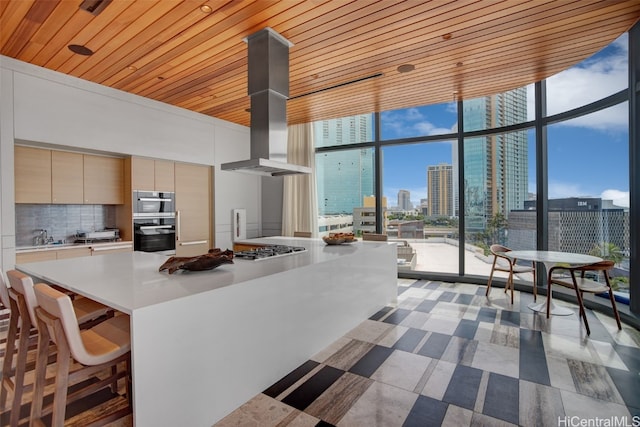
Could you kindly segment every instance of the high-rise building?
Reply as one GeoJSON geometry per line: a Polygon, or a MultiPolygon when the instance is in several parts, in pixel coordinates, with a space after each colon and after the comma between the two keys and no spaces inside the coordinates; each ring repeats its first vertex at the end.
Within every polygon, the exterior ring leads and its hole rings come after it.
{"type": "MultiPolygon", "coordinates": [[[[318,215],[352,214],[354,208],[361,207],[364,197],[373,195],[375,191],[374,182],[374,152],[371,148],[331,152],[317,153],[316,159],[318,206],[318,215]]],[[[372,119],[372,114],[368,114],[314,122],[314,137],[317,147],[331,145],[338,145],[351,144],[373,140],[372,119]]]]}
{"type": "MultiPolygon", "coordinates": [[[[466,227],[468,231],[484,231],[488,220],[497,213],[502,213],[506,217],[511,210],[522,209],[528,197],[528,143],[526,131],[516,131],[486,137],[466,138],[464,145],[465,154],[464,171],[464,192],[466,212],[466,227]]],[[[469,100],[463,102],[464,131],[470,131],[501,127],[525,122],[527,118],[527,93],[524,87],[497,95],[469,100]]]]}
{"type": "Polygon", "coordinates": [[[397,206],[399,210],[408,211],[413,209],[413,207],[410,198],[410,192],[407,190],[399,190],[398,193],[398,202],[397,206]]]}
{"type": "MultiPolygon", "coordinates": [[[[375,196],[368,196],[363,198],[361,207],[353,208],[353,232],[357,235],[362,235],[362,233],[376,233],[376,226],[377,222],[376,213],[376,200],[375,196]]],[[[387,225],[387,201],[386,197],[382,197],[382,214],[383,222],[381,228],[382,233],[386,235],[387,225]]]]}
{"type": "Polygon", "coordinates": [[[445,164],[427,166],[427,191],[428,195],[427,202],[427,216],[445,216],[450,217],[454,216],[453,168],[452,165],[445,164]]]}
{"type": "MultiPolygon", "coordinates": [[[[613,244],[626,254],[629,250],[629,209],[612,205],[611,200],[603,200],[599,198],[583,198],[573,197],[561,199],[552,199],[548,201],[548,249],[553,251],[586,253],[590,253],[596,245],[613,244]]],[[[527,201],[524,205],[522,210],[512,210],[508,216],[508,246],[523,249],[535,249],[536,221],[535,201],[527,201]]]]}

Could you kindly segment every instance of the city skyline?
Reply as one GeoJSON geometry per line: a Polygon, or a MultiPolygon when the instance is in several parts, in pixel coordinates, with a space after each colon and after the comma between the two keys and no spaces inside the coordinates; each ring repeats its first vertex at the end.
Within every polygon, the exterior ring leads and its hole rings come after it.
{"type": "MultiPolygon", "coordinates": [[[[590,115],[548,127],[549,163],[549,175],[548,190],[549,198],[578,197],[599,197],[610,200],[619,206],[628,207],[629,179],[628,162],[618,160],[628,158],[628,116],[625,103],[590,115]]],[[[570,69],[551,77],[547,81],[548,103],[548,114],[555,114],[605,97],[625,88],[627,84],[627,36],[624,35],[599,53],[570,69]]],[[[383,194],[390,198],[400,189],[409,189],[414,205],[419,205],[419,200],[427,195],[427,186],[422,177],[428,165],[446,162],[452,164],[451,142],[384,147],[384,173],[383,194]]],[[[452,103],[412,108],[382,113],[382,138],[387,139],[447,134],[455,131],[457,124],[457,104],[452,103]]],[[[528,193],[536,193],[535,170],[535,140],[533,131],[527,131],[529,170],[528,193]]],[[[532,120],[533,84],[527,87],[529,107],[527,119],[532,120]]]]}

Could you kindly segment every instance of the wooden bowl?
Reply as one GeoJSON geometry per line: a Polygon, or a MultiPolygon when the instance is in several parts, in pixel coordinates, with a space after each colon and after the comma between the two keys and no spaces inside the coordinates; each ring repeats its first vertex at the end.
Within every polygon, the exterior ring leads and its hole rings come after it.
{"type": "Polygon", "coordinates": [[[324,235],[323,240],[327,245],[337,245],[341,244],[345,242],[345,239],[343,238],[332,238],[324,235]]]}

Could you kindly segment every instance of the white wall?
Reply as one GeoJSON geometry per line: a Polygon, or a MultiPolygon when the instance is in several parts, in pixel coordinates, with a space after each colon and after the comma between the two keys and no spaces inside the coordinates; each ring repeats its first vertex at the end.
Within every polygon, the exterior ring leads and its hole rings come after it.
{"type": "Polygon", "coordinates": [[[247,238],[262,236],[261,221],[261,183],[260,176],[243,173],[221,170],[220,165],[231,161],[248,159],[250,155],[250,149],[249,144],[238,144],[236,130],[219,126],[216,130],[215,159],[215,190],[216,246],[224,249],[233,247],[232,242],[233,231],[232,222],[232,210],[238,208],[246,209],[247,238]],[[255,188],[259,191],[246,191],[255,188]]]}
{"type": "MultiPolygon", "coordinates": [[[[14,170],[13,129],[13,110],[12,83],[13,73],[0,67],[0,229],[1,237],[0,267],[4,272],[10,266],[15,265],[15,216],[13,175],[14,170]]],[[[2,56],[0,56],[0,66],[2,65],[2,56]]]]}
{"type": "Polygon", "coordinates": [[[73,149],[152,157],[215,166],[215,227],[216,247],[231,247],[231,209],[241,207],[247,209],[248,237],[260,236],[261,207],[260,203],[261,185],[259,178],[237,173],[219,171],[219,165],[224,162],[248,159],[249,155],[249,132],[248,128],[55,72],[0,55],[0,213],[0,228],[2,235],[2,255],[0,267],[5,270],[13,267],[15,260],[15,224],[13,152],[14,141],[25,141],[67,147],[73,149]]]}

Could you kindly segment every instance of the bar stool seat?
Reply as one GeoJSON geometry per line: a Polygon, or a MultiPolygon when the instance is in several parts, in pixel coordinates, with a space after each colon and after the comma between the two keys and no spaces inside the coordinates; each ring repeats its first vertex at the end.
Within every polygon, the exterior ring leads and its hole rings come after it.
{"type": "Polygon", "coordinates": [[[111,375],[83,389],[82,395],[86,396],[89,392],[110,386],[115,393],[118,379],[127,376],[127,394],[130,402],[131,393],[129,377],[130,367],[130,320],[128,315],[115,316],[89,329],[80,331],[69,296],[43,283],[37,283],[34,288],[38,306],[35,311],[39,325],[38,352],[36,363],[36,373],[35,388],[32,405],[31,420],[36,423],[43,415],[43,399],[49,340],[53,341],[57,346],[56,369],[56,381],[52,411],[52,427],[62,427],[64,422],[70,376],[77,378],[84,374],[88,378],[108,367],[111,367],[111,375]],[[70,358],[84,366],[70,373],[70,358]],[[125,372],[118,372],[117,366],[122,361],[126,362],[125,372]]]}

